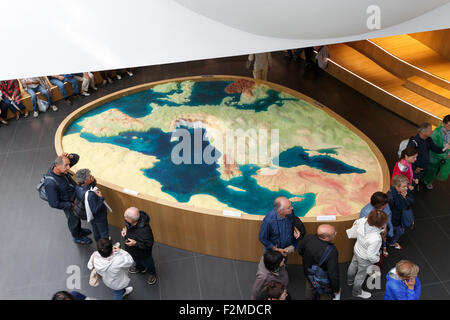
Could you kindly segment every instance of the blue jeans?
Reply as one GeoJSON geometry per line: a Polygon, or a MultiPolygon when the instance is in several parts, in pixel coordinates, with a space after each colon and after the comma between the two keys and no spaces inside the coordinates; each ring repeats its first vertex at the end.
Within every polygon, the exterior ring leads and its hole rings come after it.
{"type": "Polygon", "coordinates": [[[66,216],[68,224],[68,227],[74,239],[78,239],[82,237],[81,220],[77,217],[75,216],[71,209],[64,209],[64,212],[66,216]]]}
{"type": "Polygon", "coordinates": [[[34,88],[32,88],[28,87],[26,91],[29,93],[31,98],[33,107],[33,111],[39,111],[39,110],[37,102],[37,92],[40,92],[46,97],[49,104],[50,105],[54,104],[53,103],[51,97],[49,93],[42,85],[38,85],[38,87],[34,88]]]}
{"type": "Polygon", "coordinates": [[[148,272],[151,275],[155,275],[156,273],[154,261],[151,254],[147,257],[142,259],[135,259],[136,266],[135,266],[137,270],[141,271],[145,270],[146,267],[148,272]]]}
{"type": "MultiPolygon", "coordinates": [[[[4,97],[3,96],[3,100],[8,108],[14,113],[16,113],[18,110],[13,106],[11,101],[8,98],[4,97]]],[[[14,102],[17,107],[21,110],[25,110],[25,106],[21,103],[18,104],[14,102]]]]}
{"type": "MultiPolygon", "coordinates": [[[[68,95],[64,85],[64,82],[58,79],[54,78],[50,79],[50,82],[58,87],[64,99],[68,99],[68,95]]],[[[70,82],[72,86],[74,91],[74,94],[79,94],[78,82],[77,81],[75,78],[67,79],[69,78],[64,78],[64,81],[70,82]]]]}
{"type": "Polygon", "coordinates": [[[114,290],[114,300],[122,300],[123,296],[125,292],[125,287],[124,289],[116,290],[114,290]]]}
{"type": "Polygon", "coordinates": [[[92,229],[95,241],[97,242],[100,238],[108,238],[109,236],[109,228],[107,219],[95,219],[91,221],[92,229]]]}
{"type": "Polygon", "coordinates": [[[389,245],[393,245],[393,244],[397,243],[401,236],[405,233],[405,229],[400,225],[394,227],[394,236],[390,239],[389,240],[389,245]]]}

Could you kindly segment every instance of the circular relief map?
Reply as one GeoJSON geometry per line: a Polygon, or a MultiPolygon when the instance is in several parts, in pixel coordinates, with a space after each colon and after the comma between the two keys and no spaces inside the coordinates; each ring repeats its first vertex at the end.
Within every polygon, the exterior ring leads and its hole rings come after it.
{"type": "Polygon", "coordinates": [[[89,168],[94,176],[110,183],[155,197],[206,209],[239,211],[244,214],[264,215],[272,208],[274,199],[278,196],[290,197],[296,216],[339,215],[355,214],[366,204],[372,193],[382,189],[383,175],[378,159],[364,140],[324,109],[286,92],[276,90],[269,85],[246,79],[218,78],[169,81],[103,104],[75,119],[65,131],[62,142],[63,150],[80,154],[80,161],[73,169],[89,168]]]}

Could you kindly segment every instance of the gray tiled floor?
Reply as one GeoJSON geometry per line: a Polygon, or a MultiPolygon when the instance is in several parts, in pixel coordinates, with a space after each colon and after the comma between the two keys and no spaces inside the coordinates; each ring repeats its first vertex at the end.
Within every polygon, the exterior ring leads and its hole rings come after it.
{"type": "MultiPolygon", "coordinates": [[[[81,246],[73,244],[67,229],[65,216],[61,211],[50,209],[47,204],[39,200],[34,188],[54,158],[53,138],[59,123],[74,109],[92,100],[120,89],[141,83],[190,75],[211,74],[225,74],[250,75],[244,66],[245,57],[223,58],[142,68],[138,69],[132,79],[128,77],[100,89],[88,98],[76,99],[72,108],[63,102],[58,103],[59,111],[42,114],[36,119],[11,120],[9,126],[0,125],[0,216],[2,220],[2,230],[0,234],[0,270],[2,274],[0,278],[0,299],[48,299],[57,290],[65,289],[70,275],[65,272],[70,265],[79,266],[81,278],[81,291],[89,296],[101,299],[112,299],[112,292],[102,284],[96,288],[88,286],[88,272],[86,265],[90,255],[95,249],[95,245],[81,246]]],[[[146,276],[141,274],[131,276],[134,292],[127,299],[246,299],[250,297],[257,264],[206,256],[184,251],[161,244],[155,244],[153,253],[159,278],[153,287],[146,284],[146,276]]],[[[414,134],[414,126],[324,73],[314,74],[304,71],[303,63],[297,64],[283,60],[280,55],[275,54],[274,67],[269,76],[270,80],[300,91],[325,104],[358,127],[376,143],[385,156],[392,169],[399,141],[414,134]]],[[[417,220],[415,230],[409,231],[401,240],[404,250],[391,250],[382,271],[383,277],[401,259],[409,259],[421,266],[420,277],[423,287],[422,299],[450,299],[450,293],[450,205],[450,190],[448,182],[436,182],[433,192],[424,191],[417,196],[415,211],[417,220]]],[[[305,280],[301,266],[289,265],[289,292],[294,299],[303,299],[305,280]]],[[[345,285],[347,263],[340,266],[341,279],[343,290],[342,299],[351,299],[351,289],[345,285]]],[[[381,290],[375,290],[372,299],[383,299],[384,279],[381,290]]],[[[111,227],[111,237],[118,241],[120,230],[111,227]]]]}

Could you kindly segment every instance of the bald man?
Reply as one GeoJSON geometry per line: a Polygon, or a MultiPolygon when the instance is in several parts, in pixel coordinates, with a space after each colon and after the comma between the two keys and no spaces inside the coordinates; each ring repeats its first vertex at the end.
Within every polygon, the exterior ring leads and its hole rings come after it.
{"type": "Polygon", "coordinates": [[[308,300],[330,300],[339,295],[340,293],[340,281],[339,276],[338,253],[337,249],[332,242],[336,235],[335,229],[332,225],[326,224],[321,224],[317,230],[317,234],[313,235],[307,235],[299,248],[299,253],[303,258],[303,268],[306,279],[306,283],[305,298],[308,300]],[[322,257],[326,258],[320,267],[327,273],[329,282],[328,290],[320,291],[314,288],[308,277],[312,273],[308,271],[315,265],[319,265],[322,257]]]}
{"type": "Polygon", "coordinates": [[[125,241],[125,249],[132,257],[136,264],[128,269],[131,274],[140,273],[145,273],[148,271],[149,275],[147,283],[151,285],[155,284],[157,279],[154,261],[152,257],[152,250],[154,239],[152,230],[149,224],[150,220],[149,216],[144,212],[134,207],[130,207],[124,212],[125,226],[122,231],[121,234],[125,241]]]}
{"type": "Polygon", "coordinates": [[[274,200],[274,208],[268,212],[263,221],[260,228],[259,237],[260,242],[264,245],[265,252],[272,250],[278,251],[286,257],[289,253],[293,253],[298,245],[299,238],[305,233],[304,227],[300,229],[293,224],[299,219],[294,219],[293,208],[291,202],[288,198],[279,196],[274,200]]]}

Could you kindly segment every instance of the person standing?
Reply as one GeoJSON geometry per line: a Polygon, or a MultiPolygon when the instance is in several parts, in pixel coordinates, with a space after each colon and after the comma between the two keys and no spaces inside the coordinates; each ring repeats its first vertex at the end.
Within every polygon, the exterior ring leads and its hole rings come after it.
{"type": "Polygon", "coordinates": [[[128,269],[131,274],[140,273],[144,273],[148,271],[149,275],[147,283],[151,285],[155,284],[157,280],[155,265],[152,255],[152,249],[154,241],[152,230],[149,223],[151,218],[143,211],[141,211],[134,207],[130,207],[124,212],[125,226],[122,230],[121,234],[125,241],[125,250],[130,253],[136,263],[136,265],[128,269]]]}
{"type": "Polygon", "coordinates": [[[256,279],[253,285],[251,299],[254,300],[263,300],[267,299],[267,287],[269,282],[273,280],[279,282],[285,286],[283,287],[287,287],[289,280],[288,273],[286,268],[285,259],[282,254],[278,251],[271,250],[266,252],[265,252],[259,263],[256,275],[256,279]]]}
{"type": "Polygon", "coordinates": [[[96,242],[101,238],[109,238],[109,232],[107,216],[107,209],[104,202],[105,200],[100,190],[96,189],[96,181],[89,169],[81,169],[76,172],[76,177],[78,184],[76,187],[76,195],[79,200],[82,200],[85,205],[87,220],[87,222],[91,222],[94,238],[96,242]],[[86,192],[88,192],[87,199],[87,204],[86,201],[86,192]]]}
{"type": "Polygon", "coordinates": [[[102,238],[97,243],[97,251],[92,254],[87,265],[89,270],[95,269],[98,274],[102,277],[102,281],[106,286],[114,291],[114,300],[121,300],[133,291],[133,287],[129,286],[130,279],[126,270],[133,264],[133,260],[130,254],[124,250],[121,250],[119,247],[113,246],[111,240],[102,238]]]}
{"type": "Polygon", "coordinates": [[[392,179],[392,185],[390,189],[387,194],[389,201],[389,206],[392,212],[392,224],[394,228],[394,234],[393,238],[388,239],[388,245],[396,248],[397,249],[403,249],[398,242],[400,238],[404,233],[406,228],[410,226],[405,225],[404,220],[404,215],[408,214],[414,201],[411,190],[408,188],[409,180],[403,175],[399,174],[392,179]]]}
{"type": "Polygon", "coordinates": [[[419,125],[418,134],[410,139],[408,146],[416,147],[418,150],[418,156],[416,161],[412,165],[414,172],[414,179],[418,179],[420,182],[424,182],[423,180],[423,176],[428,167],[430,160],[430,151],[440,155],[446,152],[450,147],[450,142],[449,142],[441,147],[435,144],[431,137],[432,133],[432,127],[430,123],[425,122],[419,125]]]}
{"type": "Polygon", "coordinates": [[[49,92],[51,92],[50,87],[45,77],[34,77],[28,78],[21,79],[22,87],[27,91],[30,96],[32,102],[33,112],[33,117],[38,117],[39,113],[39,108],[37,98],[37,93],[39,92],[43,94],[46,98],[49,105],[53,111],[57,111],[58,109],[54,104],[52,100],[51,96],[49,92]]]}
{"type": "MultiPolygon", "coordinates": [[[[444,181],[448,179],[450,172],[450,153],[448,148],[446,152],[441,154],[430,151],[430,160],[429,165],[424,175],[423,180],[428,190],[432,190],[433,186],[432,184],[436,177],[439,181],[444,181]]],[[[446,115],[443,119],[442,123],[433,131],[431,138],[435,144],[437,146],[441,148],[445,146],[450,144],[450,115],[446,115]]]]}
{"type": "Polygon", "coordinates": [[[386,257],[388,256],[387,248],[387,244],[386,237],[392,238],[394,235],[394,228],[392,224],[392,213],[389,206],[389,200],[387,194],[380,192],[376,192],[371,196],[370,203],[365,206],[360,212],[360,218],[366,217],[374,210],[380,210],[384,212],[388,215],[387,229],[383,235],[383,242],[382,244],[383,256],[386,257]]]}
{"type": "Polygon", "coordinates": [[[421,283],[418,277],[419,267],[411,262],[407,260],[401,260],[396,264],[395,268],[391,269],[388,273],[386,277],[387,279],[384,300],[419,300],[421,293],[421,283]]]}
{"type": "Polygon", "coordinates": [[[367,299],[371,297],[371,293],[362,290],[362,286],[367,276],[367,269],[372,265],[380,261],[380,250],[382,243],[382,238],[381,234],[386,227],[388,219],[388,215],[384,212],[380,210],[374,210],[366,217],[362,218],[355,222],[357,225],[357,239],[354,248],[354,255],[348,269],[347,276],[347,284],[353,287],[352,292],[352,296],[360,298],[367,299]]]}
{"type": "Polygon", "coordinates": [[[46,176],[51,178],[45,178],[44,186],[50,207],[63,210],[66,216],[69,229],[71,233],[74,242],[78,244],[89,244],[93,241],[86,236],[92,233],[90,230],[81,228],[81,221],[73,212],[75,193],[75,188],[76,184],[69,172],[70,168],[76,164],[79,160],[79,155],[64,153],[57,157],[53,165],[46,174],[46,176]]]}
{"type": "Polygon", "coordinates": [[[299,248],[299,253],[303,258],[303,269],[306,280],[305,299],[310,300],[330,300],[340,295],[341,290],[340,283],[338,257],[338,250],[332,242],[336,236],[336,232],[333,226],[326,224],[321,224],[317,230],[317,234],[311,235],[307,235],[304,239],[299,248]],[[322,268],[327,274],[329,286],[324,292],[319,292],[313,285],[309,279],[310,271],[314,265],[322,268]],[[323,263],[319,266],[326,250],[328,251],[323,263]]]}
{"type": "Polygon", "coordinates": [[[409,182],[409,189],[412,190],[414,189],[414,185],[418,185],[419,181],[418,179],[414,179],[414,172],[412,166],[416,161],[418,157],[418,151],[416,147],[409,145],[401,152],[400,160],[395,164],[392,176],[391,177],[391,183],[392,185],[392,180],[396,175],[401,174],[408,178],[409,182]]]}
{"type": "Polygon", "coordinates": [[[294,225],[294,219],[293,208],[290,200],[285,197],[277,197],[274,202],[274,207],[264,218],[260,227],[259,236],[259,240],[264,246],[266,252],[272,250],[278,251],[285,257],[289,254],[294,252],[296,247],[298,246],[298,241],[302,234],[305,234],[304,226],[301,231],[296,227],[294,225]]]}
{"type": "Polygon", "coordinates": [[[268,72],[272,66],[272,59],[270,51],[265,53],[250,54],[247,60],[251,63],[253,63],[253,75],[254,79],[267,80],[267,76],[268,72]]]}

